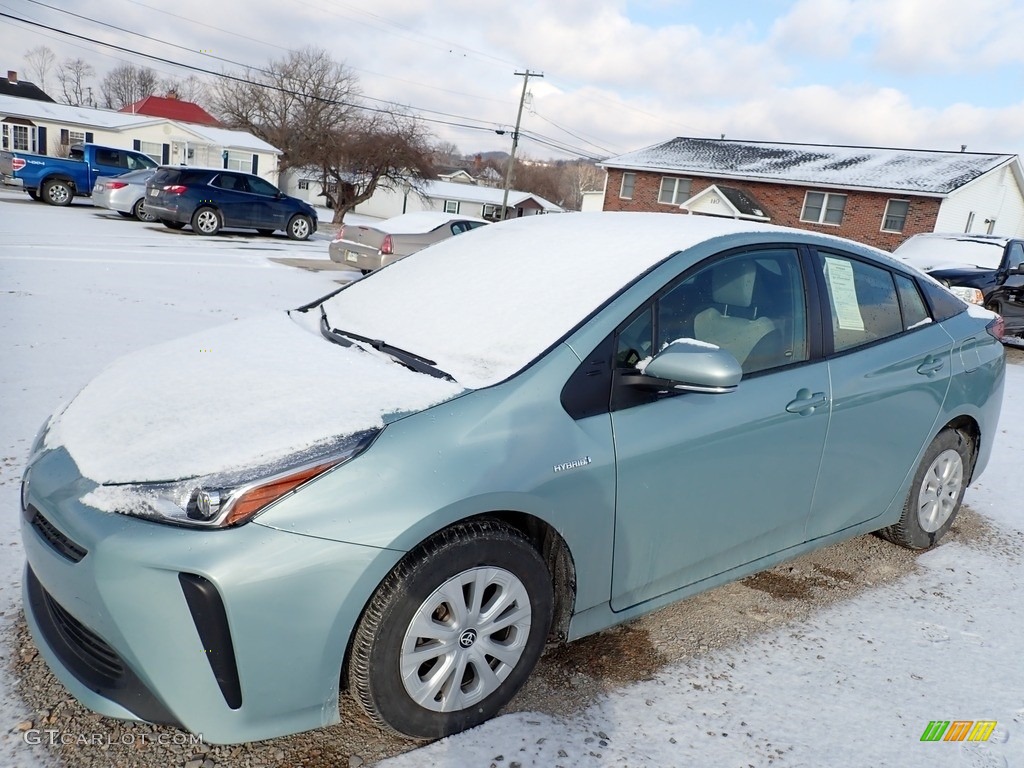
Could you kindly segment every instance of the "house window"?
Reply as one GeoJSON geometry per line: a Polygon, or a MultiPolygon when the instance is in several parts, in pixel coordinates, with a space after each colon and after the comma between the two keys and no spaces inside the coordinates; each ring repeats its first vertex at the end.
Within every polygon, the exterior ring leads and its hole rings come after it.
{"type": "Polygon", "coordinates": [[[482,218],[492,218],[496,217],[497,213],[497,206],[492,204],[484,204],[482,207],[482,218]]]}
{"type": "Polygon", "coordinates": [[[300,179],[298,182],[298,190],[308,190],[310,185],[309,179],[300,179]]]}
{"type": "Polygon", "coordinates": [[[804,205],[800,217],[800,221],[823,224],[837,225],[841,224],[845,207],[847,196],[842,194],[815,192],[806,192],[804,205]]]}
{"type": "Polygon", "coordinates": [[[17,151],[36,152],[36,136],[34,127],[19,125],[11,125],[11,149],[17,151]]]}
{"type": "Polygon", "coordinates": [[[451,200],[446,200],[444,203],[444,212],[451,214],[458,214],[460,211],[460,205],[459,201],[451,200]]]}
{"type": "Polygon", "coordinates": [[[9,126],[5,122],[0,128],[0,149],[5,150],[10,150],[9,141],[9,126]]]}
{"type": "Polygon", "coordinates": [[[968,213],[967,221],[964,232],[966,233],[970,233],[972,229],[975,217],[975,213],[972,211],[968,213]]]}
{"type": "Polygon", "coordinates": [[[227,169],[248,173],[252,173],[252,154],[230,151],[228,152],[227,169]]]}
{"type": "Polygon", "coordinates": [[[619,197],[622,199],[632,199],[635,182],[636,173],[623,173],[619,197]]]}
{"type": "MultiPolygon", "coordinates": [[[[139,145],[139,151],[146,155],[151,159],[158,164],[162,164],[163,154],[163,147],[162,143],[141,141],[139,145]]],[[[72,136],[75,136],[74,132],[72,132],[72,136]]]]}
{"type": "Polygon", "coordinates": [[[897,232],[903,232],[905,225],[909,209],[909,201],[890,199],[887,203],[882,226],[882,231],[897,232]]]}
{"type": "Polygon", "coordinates": [[[660,186],[658,202],[664,204],[680,205],[690,197],[690,193],[692,180],[683,178],[663,177],[660,186]]]}
{"type": "Polygon", "coordinates": [[[985,220],[986,226],[986,234],[990,235],[994,233],[995,223],[996,225],[996,219],[993,218],[985,220]]]}

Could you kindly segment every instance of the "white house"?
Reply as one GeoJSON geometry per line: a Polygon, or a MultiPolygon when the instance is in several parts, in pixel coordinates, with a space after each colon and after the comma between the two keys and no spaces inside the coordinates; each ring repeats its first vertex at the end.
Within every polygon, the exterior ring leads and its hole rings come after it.
{"type": "Polygon", "coordinates": [[[51,155],[66,154],[66,148],[77,143],[90,142],[113,147],[141,151],[159,163],[228,168],[256,174],[276,184],[280,150],[247,132],[109,110],[39,101],[0,94],[0,149],[25,151],[51,155]]]}
{"type": "MultiPolygon", "coordinates": [[[[471,183],[437,180],[431,180],[395,190],[378,188],[371,198],[355,207],[353,212],[384,219],[407,212],[422,211],[441,211],[498,220],[505,190],[471,183]]],[[[506,218],[511,218],[564,211],[561,207],[538,195],[510,189],[506,218]]],[[[325,205],[321,184],[308,173],[297,172],[293,174],[286,174],[283,189],[286,193],[316,205],[325,205]]]]}

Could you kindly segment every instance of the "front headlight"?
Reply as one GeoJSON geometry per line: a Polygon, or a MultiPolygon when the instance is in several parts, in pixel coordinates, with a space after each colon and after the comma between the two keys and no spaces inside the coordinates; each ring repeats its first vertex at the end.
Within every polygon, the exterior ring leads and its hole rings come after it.
{"type": "Polygon", "coordinates": [[[369,430],[346,438],[330,446],[328,450],[301,454],[288,461],[251,470],[164,483],[98,486],[83,498],[82,502],[104,511],[116,512],[184,526],[211,528],[225,528],[247,522],[274,503],[316,478],[350,460],[368,448],[380,430],[369,430]]]}
{"type": "Polygon", "coordinates": [[[980,305],[984,305],[984,295],[979,289],[962,286],[955,286],[949,285],[948,288],[954,295],[966,302],[980,305]]]}

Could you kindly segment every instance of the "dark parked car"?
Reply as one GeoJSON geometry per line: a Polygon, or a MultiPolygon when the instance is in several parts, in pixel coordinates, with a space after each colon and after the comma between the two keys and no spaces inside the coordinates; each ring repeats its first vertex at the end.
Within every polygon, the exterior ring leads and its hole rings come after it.
{"type": "Polygon", "coordinates": [[[167,227],[178,230],[189,224],[197,235],[215,235],[223,228],[255,229],[262,235],[269,235],[278,230],[284,230],[290,239],[306,240],[317,229],[317,214],[309,204],[281,193],[274,185],[255,175],[224,169],[180,167],[161,167],[147,185],[146,209],[167,227]]]}
{"type": "Polygon", "coordinates": [[[992,235],[945,233],[925,233],[913,236],[896,249],[894,256],[926,272],[941,282],[963,300],[981,305],[1003,316],[1006,336],[1024,336],[1024,240],[992,235]]]}

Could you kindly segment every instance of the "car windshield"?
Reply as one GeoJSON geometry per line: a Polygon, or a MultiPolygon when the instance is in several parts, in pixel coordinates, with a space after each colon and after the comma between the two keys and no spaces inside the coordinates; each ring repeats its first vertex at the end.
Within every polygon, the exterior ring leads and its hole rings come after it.
{"type": "Polygon", "coordinates": [[[677,251],[718,234],[751,229],[753,225],[703,217],[660,217],[656,214],[605,213],[601,212],[529,217],[482,227],[427,248],[341,290],[323,304],[329,326],[386,343],[428,358],[466,388],[479,388],[503,381],[533,361],[638,276],[677,251]],[[635,226],[621,227],[623,217],[635,226]]]}
{"type": "Polygon", "coordinates": [[[908,240],[894,252],[894,256],[922,269],[928,270],[945,267],[966,266],[974,266],[985,269],[998,269],[1002,259],[1005,242],[1000,240],[984,241],[986,240],[928,237],[908,240]]]}

